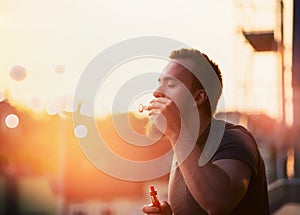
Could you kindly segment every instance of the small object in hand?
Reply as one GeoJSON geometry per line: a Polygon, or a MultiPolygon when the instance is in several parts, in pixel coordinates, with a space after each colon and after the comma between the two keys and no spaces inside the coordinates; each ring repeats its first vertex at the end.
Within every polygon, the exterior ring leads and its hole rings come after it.
{"type": "Polygon", "coordinates": [[[160,212],[161,210],[161,208],[160,203],[157,196],[157,192],[154,187],[153,185],[151,186],[150,187],[150,191],[149,191],[151,199],[152,205],[153,206],[157,207],[157,209],[158,207],[160,212]]]}
{"type": "Polygon", "coordinates": [[[140,104],[139,105],[138,110],[141,114],[145,109],[146,111],[148,107],[146,105],[140,104]]]}

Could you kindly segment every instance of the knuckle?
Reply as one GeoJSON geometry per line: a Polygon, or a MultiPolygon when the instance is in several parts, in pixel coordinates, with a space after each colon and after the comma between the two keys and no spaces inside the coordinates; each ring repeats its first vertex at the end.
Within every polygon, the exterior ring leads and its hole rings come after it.
{"type": "Polygon", "coordinates": [[[165,105],[164,104],[161,108],[161,113],[165,113],[167,109],[167,106],[165,105]]]}
{"type": "Polygon", "coordinates": [[[169,100],[168,100],[165,105],[166,107],[170,107],[173,103],[173,101],[169,100]]]}

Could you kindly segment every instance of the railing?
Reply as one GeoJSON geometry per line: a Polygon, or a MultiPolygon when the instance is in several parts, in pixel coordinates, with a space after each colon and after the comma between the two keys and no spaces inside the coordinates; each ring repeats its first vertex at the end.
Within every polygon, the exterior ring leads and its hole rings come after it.
{"type": "Polygon", "coordinates": [[[270,209],[271,214],[273,213],[286,203],[292,203],[297,202],[295,203],[300,203],[300,178],[296,178],[298,179],[281,179],[274,182],[269,185],[268,186],[269,199],[270,209]]]}

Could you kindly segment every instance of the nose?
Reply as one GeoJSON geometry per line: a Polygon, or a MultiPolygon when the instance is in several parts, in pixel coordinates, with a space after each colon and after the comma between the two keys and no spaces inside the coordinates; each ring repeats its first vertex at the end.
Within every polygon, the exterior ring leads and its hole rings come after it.
{"type": "Polygon", "coordinates": [[[156,98],[163,97],[165,97],[165,95],[162,90],[161,87],[159,87],[153,92],[153,96],[156,98]]]}

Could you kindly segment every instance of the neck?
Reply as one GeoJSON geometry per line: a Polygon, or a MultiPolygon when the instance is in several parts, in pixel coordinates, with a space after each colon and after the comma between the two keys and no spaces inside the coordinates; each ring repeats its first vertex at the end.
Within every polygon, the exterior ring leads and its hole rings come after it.
{"type": "Polygon", "coordinates": [[[186,119],[185,122],[186,127],[190,132],[195,139],[196,141],[205,130],[209,125],[211,122],[212,117],[205,112],[199,108],[198,111],[199,122],[197,123],[197,122],[195,123],[195,115],[187,115],[185,119],[186,119]],[[200,125],[198,124],[199,123],[200,123],[200,125]]]}
{"type": "Polygon", "coordinates": [[[200,111],[199,112],[200,126],[199,130],[199,134],[198,138],[200,136],[209,125],[211,122],[212,118],[209,114],[208,116],[207,114],[200,111]]]}

